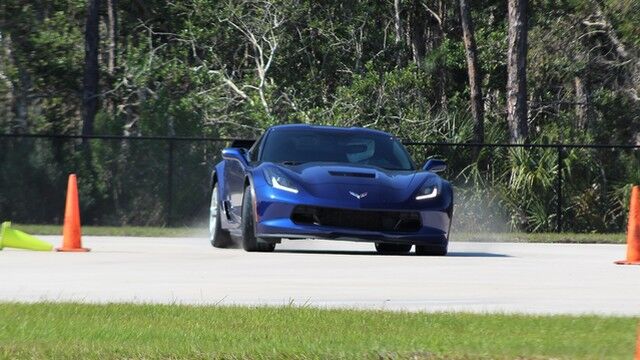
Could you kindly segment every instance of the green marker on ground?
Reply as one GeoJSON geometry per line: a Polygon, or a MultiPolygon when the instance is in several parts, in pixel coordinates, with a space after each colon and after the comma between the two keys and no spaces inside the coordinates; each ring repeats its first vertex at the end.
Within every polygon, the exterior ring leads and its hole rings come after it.
{"type": "Polygon", "coordinates": [[[50,244],[24,232],[17,230],[11,228],[11,222],[2,222],[0,233],[0,251],[5,247],[39,251],[51,251],[54,247],[50,244]]]}

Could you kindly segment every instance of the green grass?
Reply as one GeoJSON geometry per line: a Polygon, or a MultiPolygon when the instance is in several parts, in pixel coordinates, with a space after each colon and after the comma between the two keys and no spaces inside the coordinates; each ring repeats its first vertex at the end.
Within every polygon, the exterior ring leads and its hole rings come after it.
{"type": "MultiPolygon", "coordinates": [[[[148,237],[204,237],[208,236],[208,229],[201,227],[157,227],[125,226],[119,227],[111,226],[82,226],[82,234],[92,236],[125,236],[148,237]]],[[[12,224],[13,228],[24,231],[31,234],[40,235],[62,235],[62,225],[46,225],[24,224],[12,224]]]]}
{"type": "MultiPolygon", "coordinates": [[[[557,243],[591,243],[614,244],[622,244],[626,242],[626,235],[622,233],[599,234],[591,233],[470,233],[454,232],[451,237],[451,241],[467,241],[484,242],[488,241],[507,242],[557,243]]],[[[99,236],[126,236],[149,237],[208,237],[208,229],[201,227],[138,227],[134,226],[114,227],[92,226],[83,226],[82,231],[84,235],[99,236]]],[[[13,224],[14,228],[33,234],[42,235],[60,235],[62,231],[62,225],[39,225],[13,224]]]]}
{"type": "Polygon", "coordinates": [[[110,359],[115,358],[150,359],[175,359],[184,358],[207,359],[334,359],[338,358],[395,359],[631,359],[634,351],[638,318],[626,317],[570,316],[483,315],[460,313],[411,313],[346,310],[328,310],[304,307],[199,307],[172,305],[145,305],[115,304],[103,305],[38,303],[34,304],[0,303],[0,358],[110,359]]]}
{"type": "Polygon", "coordinates": [[[496,242],[519,242],[542,243],[582,243],[605,244],[622,244],[626,243],[626,233],[608,233],[604,234],[592,233],[465,233],[461,233],[453,232],[451,236],[452,241],[496,242]]]}

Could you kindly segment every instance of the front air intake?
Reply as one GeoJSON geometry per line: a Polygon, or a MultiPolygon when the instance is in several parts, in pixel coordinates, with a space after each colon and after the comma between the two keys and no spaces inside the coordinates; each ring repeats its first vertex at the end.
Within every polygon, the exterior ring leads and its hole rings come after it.
{"type": "Polygon", "coordinates": [[[297,224],[336,227],[340,228],[370,231],[395,232],[417,232],[422,227],[419,212],[401,211],[354,210],[346,209],[317,207],[300,205],[295,207],[291,216],[291,220],[297,224]]]}
{"type": "Polygon", "coordinates": [[[351,172],[331,171],[329,171],[329,174],[333,176],[349,177],[370,178],[375,178],[375,173],[369,173],[351,172]]]}

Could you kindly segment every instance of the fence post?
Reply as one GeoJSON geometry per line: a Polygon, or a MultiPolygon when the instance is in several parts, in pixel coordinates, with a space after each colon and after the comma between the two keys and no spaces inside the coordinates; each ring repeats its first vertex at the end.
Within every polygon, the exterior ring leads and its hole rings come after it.
{"type": "Polygon", "coordinates": [[[562,232],[562,208],[563,200],[562,196],[563,170],[563,146],[557,146],[557,169],[556,194],[557,198],[556,209],[556,232],[562,232]]]}
{"type": "Polygon", "coordinates": [[[167,179],[167,200],[166,223],[167,226],[171,226],[172,222],[173,192],[173,172],[174,142],[172,139],[169,139],[168,148],[168,157],[167,172],[168,170],[167,179]]]}

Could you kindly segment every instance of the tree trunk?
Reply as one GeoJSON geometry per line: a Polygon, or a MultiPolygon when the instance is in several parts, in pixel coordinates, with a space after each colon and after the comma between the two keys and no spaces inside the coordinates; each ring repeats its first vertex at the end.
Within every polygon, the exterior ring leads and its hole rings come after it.
{"type": "Polygon", "coordinates": [[[589,97],[589,91],[585,80],[579,76],[574,76],[575,95],[576,128],[579,130],[585,130],[588,128],[590,115],[589,117],[590,108],[589,97]]]}
{"type": "Polygon", "coordinates": [[[419,66],[421,65],[426,53],[426,48],[425,31],[426,25],[425,12],[422,8],[420,0],[414,0],[408,22],[410,42],[414,62],[419,66]]]}
{"type": "Polygon", "coordinates": [[[16,63],[18,74],[18,82],[14,86],[15,93],[13,97],[14,98],[13,107],[14,118],[13,131],[15,133],[27,133],[29,128],[28,123],[28,112],[30,103],[29,94],[32,84],[31,77],[22,64],[16,63]]]}
{"type": "MultiPolygon", "coordinates": [[[[438,1],[436,10],[433,10],[424,3],[422,5],[430,16],[428,26],[427,24],[430,33],[428,38],[430,41],[430,50],[439,48],[445,40],[446,36],[444,27],[446,11],[445,5],[442,1],[438,1]]],[[[436,72],[438,79],[438,87],[440,106],[443,111],[448,112],[448,107],[447,86],[449,73],[446,69],[444,64],[438,64],[436,72]]]]}
{"type": "Polygon", "coordinates": [[[0,32],[0,44],[1,48],[0,65],[0,82],[4,83],[4,87],[7,88],[3,98],[0,98],[0,131],[6,133],[10,132],[10,127],[13,116],[11,108],[14,101],[14,93],[13,84],[6,74],[11,60],[11,49],[8,36],[0,32]]]}
{"type": "Polygon", "coordinates": [[[477,49],[475,40],[474,29],[469,8],[468,0],[460,0],[460,6],[461,20],[467,65],[470,93],[470,102],[473,119],[473,143],[484,143],[484,107],[481,89],[481,77],[479,72],[477,56],[477,49]]]}
{"type": "Polygon", "coordinates": [[[117,44],[116,40],[117,34],[117,0],[107,0],[108,41],[108,58],[107,71],[110,76],[114,75],[116,64],[116,48],[117,44]]]}
{"type": "Polygon", "coordinates": [[[402,41],[403,38],[401,16],[401,0],[394,0],[394,15],[395,35],[396,35],[395,39],[395,43],[398,44],[402,41]]]}
{"type": "MultiPolygon", "coordinates": [[[[99,65],[98,61],[100,40],[99,29],[100,17],[99,19],[100,0],[88,0],[88,4],[86,13],[85,36],[85,55],[83,85],[82,124],[82,135],[93,135],[94,129],[94,122],[98,107],[99,85],[99,65]]],[[[88,139],[83,139],[82,145],[82,158],[87,176],[94,178],[97,176],[96,171],[92,163],[93,150],[88,139]]],[[[90,197],[97,197],[97,190],[95,186],[91,186],[87,190],[90,197]]]]}
{"type": "Polygon", "coordinates": [[[507,84],[507,120],[509,128],[510,141],[519,143],[527,141],[528,134],[526,70],[528,18],[527,13],[527,0],[508,0],[508,43],[507,66],[508,75],[507,84]]]}
{"type": "Polygon", "coordinates": [[[7,33],[3,33],[0,30],[0,42],[2,53],[0,56],[0,81],[2,81],[6,90],[6,94],[4,99],[0,99],[0,105],[2,105],[2,109],[0,109],[0,131],[7,133],[11,132],[11,124],[14,116],[12,111],[14,102],[15,91],[13,83],[7,74],[7,70],[11,68],[12,63],[12,47],[10,35],[7,33]]]}
{"type": "MultiPolygon", "coordinates": [[[[106,12],[107,44],[107,68],[108,80],[105,82],[103,81],[107,88],[112,89],[115,82],[115,70],[117,63],[117,58],[116,54],[117,46],[117,32],[118,28],[117,23],[117,0],[106,0],[106,12]]],[[[114,98],[112,95],[108,95],[103,98],[105,111],[112,116],[115,116],[116,108],[114,98]]]]}
{"type": "Polygon", "coordinates": [[[85,33],[85,57],[83,87],[83,97],[82,118],[83,122],[82,135],[89,135],[93,134],[94,121],[98,106],[98,93],[99,71],[98,57],[99,41],[99,12],[100,0],[89,0],[87,11],[85,33]]]}

